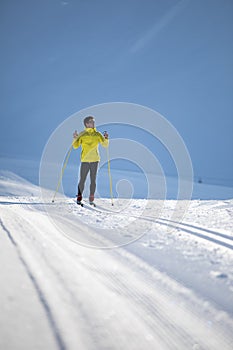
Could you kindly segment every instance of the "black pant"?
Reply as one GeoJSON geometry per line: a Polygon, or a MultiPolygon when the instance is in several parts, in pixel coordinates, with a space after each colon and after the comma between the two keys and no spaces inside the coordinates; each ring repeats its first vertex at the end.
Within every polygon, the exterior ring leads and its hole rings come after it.
{"type": "Polygon", "coordinates": [[[90,196],[93,196],[95,192],[96,186],[96,178],[98,166],[99,161],[95,162],[81,162],[80,173],[80,178],[78,186],[78,195],[79,199],[81,199],[84,188],[85,183],[89,170],[90,172],[90,196]]]}

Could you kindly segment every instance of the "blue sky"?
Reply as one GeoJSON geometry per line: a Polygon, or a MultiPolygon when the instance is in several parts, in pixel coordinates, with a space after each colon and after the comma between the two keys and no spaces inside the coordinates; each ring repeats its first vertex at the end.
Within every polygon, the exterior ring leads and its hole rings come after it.
{"type": "Polygon", "coordinates": [[[140,104],[156,110],[171,122],[183,138],[191,155],[195,175],[233,185],[233,164],[232,160],[233,140],[233,1],[227,0],[73,0],[62,1],[54,0],[2,0],[0,4],[0,31],[1,53],[0,61],[1,79],[1,107],[0,155],[35,158],[40,159],[44,147],[50,135],[57,126],[72,114],[82,109],[99,103],[119,101],[140,104]]]}

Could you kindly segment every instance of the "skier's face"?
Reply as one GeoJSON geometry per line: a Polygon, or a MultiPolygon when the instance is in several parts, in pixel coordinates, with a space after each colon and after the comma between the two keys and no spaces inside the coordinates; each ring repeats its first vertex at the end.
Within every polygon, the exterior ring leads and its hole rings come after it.
{"type": "Polygon", "coordinates": [[[87,123],[87,127],[92,128],[96,127],[95,126],[95,121],[96,120],[92,119],[88,121],[90,122],[87,123]]]}

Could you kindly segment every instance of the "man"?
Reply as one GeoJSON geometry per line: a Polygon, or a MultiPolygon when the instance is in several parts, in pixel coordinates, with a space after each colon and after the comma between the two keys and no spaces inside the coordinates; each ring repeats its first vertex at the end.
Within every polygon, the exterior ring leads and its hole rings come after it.
{"type": "Polygon", "coordinates": [[[98,151],[98,147],[99,143],[104,147],[108,147],[109,141],[107,132],[104,132],[104,135],[97,131],[95,127],[95,120],[93,116],[87,116],[84,121],[85,130],[78,134],[76,130],[73,134],[74,140],[72,144],[74,149],[77,149],[80,145],[82,149],[81,156],[80,179],[78,185],[77,204],[82,206],[82,195],[87,175],[90,171],[90,189],[89,202],[91,205],[95,205],[94,200],[94,195],[96,187],[96,180],[98,165],[100,160],[100,156],[98,151]]]}

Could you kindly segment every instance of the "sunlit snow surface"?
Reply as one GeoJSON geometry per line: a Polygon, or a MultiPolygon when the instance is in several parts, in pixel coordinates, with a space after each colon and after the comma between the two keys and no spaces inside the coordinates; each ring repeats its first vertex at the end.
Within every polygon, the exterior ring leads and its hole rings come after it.
{"type": "MultiPolygon", "coordinates": [[[[181,221],[176,221],[174,214],[176,205],[176,200],[155,200],[116,198],[112,207],[110,198],[96,198],[96,208],[90,207],[84,198],[84,208],[77,206],[74,198],[58,196],[52,204],[50,191],[45,201],[38,187],[10,172],[2,171],[0,175],[1,247],[0,347],[6,349],[78,349],[217,349],[231,349],[233,341],[233,271],[233,232],[232,227],[233,199],[204,200],[196,199],[191,201],[181,221]]],[[[205,186],[206,194],[209,187],[205,186]]]]}

